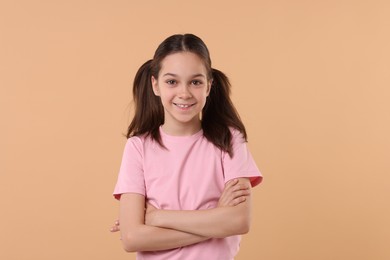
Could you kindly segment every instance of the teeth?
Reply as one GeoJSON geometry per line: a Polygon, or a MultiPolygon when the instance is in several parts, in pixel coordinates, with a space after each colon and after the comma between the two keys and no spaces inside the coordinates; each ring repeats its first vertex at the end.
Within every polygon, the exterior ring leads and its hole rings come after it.
{"type": "Polygon", "coordinates": [[[178,107],[183,108],[187,108],[191,106],[191,105],[177,104],[176,104],[178,107]]]}

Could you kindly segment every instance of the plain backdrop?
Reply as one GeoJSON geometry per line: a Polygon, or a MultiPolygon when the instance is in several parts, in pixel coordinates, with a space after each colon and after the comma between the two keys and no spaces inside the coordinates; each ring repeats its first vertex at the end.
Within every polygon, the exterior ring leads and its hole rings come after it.
{"type": "Polygon", "coordinates": [[[14,260],[35,259],[43,260],[56,259],[135,259],[135,255],[122,251],[119,234],[109,234],[109,229],[118,214],[118,204],[111,195],[115,184],[125,142],[124,135],[132,115],[131,88],[133,78],[138,67],[152,56],[159,43],[172,34],[189,32],[200,36],[209,47],[214,67],[223,71],[230,77],[233,85],[233,99],[248,130],[250,150],[264,176],[264,182],[253,191],[253,218],[251,232],[244,237],[237,260],[346,260],[390,260],[390,159],[390,29],[390,2],[374,0],[336,1],[281,0],[235,1],[132,1],[85,0],[54,1],[0,0],[0,15],[0,259],[14,260]]]}

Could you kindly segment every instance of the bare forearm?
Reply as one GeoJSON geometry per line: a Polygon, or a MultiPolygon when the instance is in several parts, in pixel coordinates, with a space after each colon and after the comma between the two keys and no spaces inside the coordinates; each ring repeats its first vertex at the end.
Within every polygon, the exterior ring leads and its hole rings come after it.
{"type": "Polygon", "coordinates": [[[130,231],[125,231],[121,233],[123,246],[125,250],[129,252],[144,251],[154,251],[171,249],[185,246],[201,242],[206,240],[209,238],[202,236],[193,234],[181,231],[144,225],[138,225],[137,227],[133,227],[130,231]]]}
{"type": "Polygon", "coordinates": [[[191,234],[185,232],[163,228],[155,227],[149,225],[145,225],[144,217],[145,211],[145,199],[143,195],[131,193],[121,195],[120,206],[120,214],[119,221],[120,223],[121,237],[124,249],[129,252],[144,251],[156,251],[176,248],[193,244],[207,240],[207,237],[191,234]]]}
{"type": "Polygon", "coordinates": [[[157,210],[151,224],[160,227],[168,228],[182,231],[206,237],[221,238],[233,235],[244,234],[249,231],[250,221],[250,206],[245,204],[250,204],[249,200],[234,207],[220,207],[212,209],[204,210],[175,211],[167,210],[157,210]]]}

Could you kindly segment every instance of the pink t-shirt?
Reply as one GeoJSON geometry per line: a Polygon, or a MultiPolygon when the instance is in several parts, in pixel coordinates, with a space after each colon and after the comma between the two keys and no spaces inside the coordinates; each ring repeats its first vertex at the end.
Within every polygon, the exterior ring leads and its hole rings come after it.
{"type": "MultiPolygon", "coordinates": [[[[137,137],[130,137],[126,143],[116,186],[114,192],[115,198],[120,199],[120,195],[124,193],[137,193],[145,196],[148,202],[160,209],[175,210],[195,210],[215,208],[224,188],[225,183],[233,178],[246,177],[250,178],[253,187],[261,182],[262,177],[240,133],[232,129],[233,139],[233,148],[234,154],[233,158],[215,146],[204,137],[202,130],[191,136],[171,136],[164,133],[160,127],[162,140],[167,149],[162,148],[159,144],[149,138],[137,137]]],[[[217,260],[232,260],[239,250],[240,236],[232,236],[221,239],[212,239],[199,243],[175,249],[151,252],[137,252],[137,260],[160,260],[164,259],[175,260],[206,260],[210,259],[217,260]]]]}

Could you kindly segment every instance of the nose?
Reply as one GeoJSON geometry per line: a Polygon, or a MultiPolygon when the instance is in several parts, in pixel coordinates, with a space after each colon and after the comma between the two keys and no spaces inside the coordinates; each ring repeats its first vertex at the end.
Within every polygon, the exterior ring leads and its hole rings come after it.
{"type": "Polygon", "coordinates": [[[185,84],[184,83],[181,87],[180,85],[179,95],[178,93],[179,98],[183,99],[187,99],[192,98],[192,95],[189,88],[191,88],[185,84]]]}

